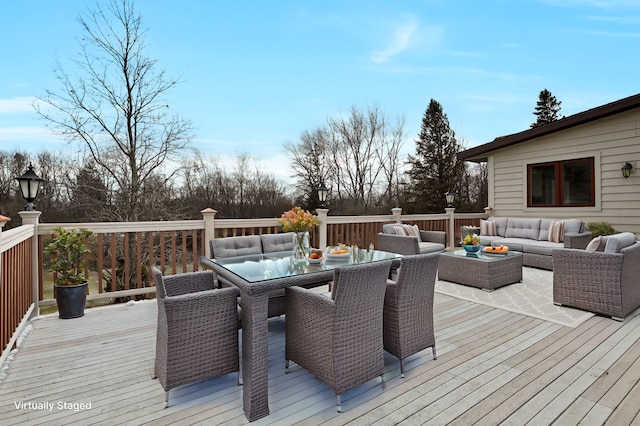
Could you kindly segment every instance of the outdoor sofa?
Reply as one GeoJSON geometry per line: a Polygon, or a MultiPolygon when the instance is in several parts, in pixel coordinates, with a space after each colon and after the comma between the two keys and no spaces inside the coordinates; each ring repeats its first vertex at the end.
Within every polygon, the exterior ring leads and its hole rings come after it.
{"type": "Polygon", "coordinates": [[[378,248],[383,251],[397,253],[403,255],[412,255],[439,252],[445,250],[446,238],[446,233],[441,231],[429,231],[419,230],[416,225],[410,225],[404,224],[392,223],[383,225],[382,233],[378,233],[378,248]]]}
{"type": "Polygon", "coordinates": [[[554,275],[553,280],[553,304],[572,307],[612,317],[617,320],[622,320],[640,306],[640,242],[636,241],[636,236],[628,231],[616,235],[594,238],[586,250],[564,249],[553,250],[554,275]]]}
{"type": "Polygon", "coordinates": [[[491,217],[486,220],[481,220],[480,233],[480,244],[486,246],[507,246],[511,250],[523,252],[523,266],[528,266],[551,270],[554,270],[552,250],[562,248],[585,249],[593,237],[590,231],[585,231],[585,222],[579,219],[544,219],[500,217],[491,217]]]}

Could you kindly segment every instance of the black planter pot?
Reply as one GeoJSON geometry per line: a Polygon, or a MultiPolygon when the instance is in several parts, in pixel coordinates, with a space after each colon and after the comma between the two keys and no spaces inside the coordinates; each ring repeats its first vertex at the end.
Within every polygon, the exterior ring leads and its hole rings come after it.
{"type": "Polygon", "coordinates": [[[59,318],[64,319],[69,319],[83,316],[86,302],[86,291],[88,283],[84,282],[85,283],[69,286],[55,286],[55,296],[58,308],[59,318]]]}

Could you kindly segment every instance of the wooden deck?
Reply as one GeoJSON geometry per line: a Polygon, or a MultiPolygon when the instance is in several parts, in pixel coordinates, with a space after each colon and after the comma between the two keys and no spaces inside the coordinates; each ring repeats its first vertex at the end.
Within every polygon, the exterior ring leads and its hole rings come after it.
{"type": "MultiPolygon", "coordinates": [[[[640,390],[640,316],[629,317],[622,323],[596,316],[575,329],[505,311],[436,294],[435,310],[438,360],[432,360],[430,348],[408,359],[406,379],[400,378],[398,360],[389,355],[385,359],[387,370],[383,384],[378,378],[343,395],[343,414],[336,413],[334,396],[327,387],[301,368],[293,365],[290,374],[284,375],[284,318],[270,319],[270,415],[252,424],[381,424],[534,424],[606,424],[617,425],[640,424],[638,397],[640,390]]],[[[172,407],[163,410],[163,389],[150,375],[154,358],[156,307],[155,300],[136,304],[89,309],[81,319],[63,320],[51,316],[36,320],[0,382],[0,417],[2,424],[79,424],[247,424],[242,410],[241,391],[235,374],[172,391],[172,407]],[[22,402],[32,404],[53,404],[51,411],[41,407],[17,406],[22,402]]]]}

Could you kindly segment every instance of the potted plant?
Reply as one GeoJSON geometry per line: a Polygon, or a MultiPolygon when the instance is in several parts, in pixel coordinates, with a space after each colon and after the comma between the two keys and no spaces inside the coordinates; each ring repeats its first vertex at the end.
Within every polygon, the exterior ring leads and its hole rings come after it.
{"type": "Polygon", "coordinates": [[[54,292],[58,308],[59,318],[65,319],[83,317],[86,300],[87,279],[84,273],[86,264],[85,257],[90,251],[87,245],[87,241],[93,234],[89,229],[71,229],[67,230],[61,227],[54,228],[55,236],[45,249],[45,252],[51,255],[50,270],[54,272],[54,292]]]}

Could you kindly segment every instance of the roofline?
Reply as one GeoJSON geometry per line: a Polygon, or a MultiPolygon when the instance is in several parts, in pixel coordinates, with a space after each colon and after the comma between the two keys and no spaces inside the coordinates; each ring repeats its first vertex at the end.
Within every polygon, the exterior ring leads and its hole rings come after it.
{"type": "Polygon", "coordinates": [[[640,93],[632,96],[563,118],[542,126],[534,128],[514,134],[498,137],[491,142],[457,153],[457,159],[464,161],[471,161],[478,162],[487,161],[487,153],[499,149],[564,130],[613,115],[631,110],[640,107],[640,93]]]}

